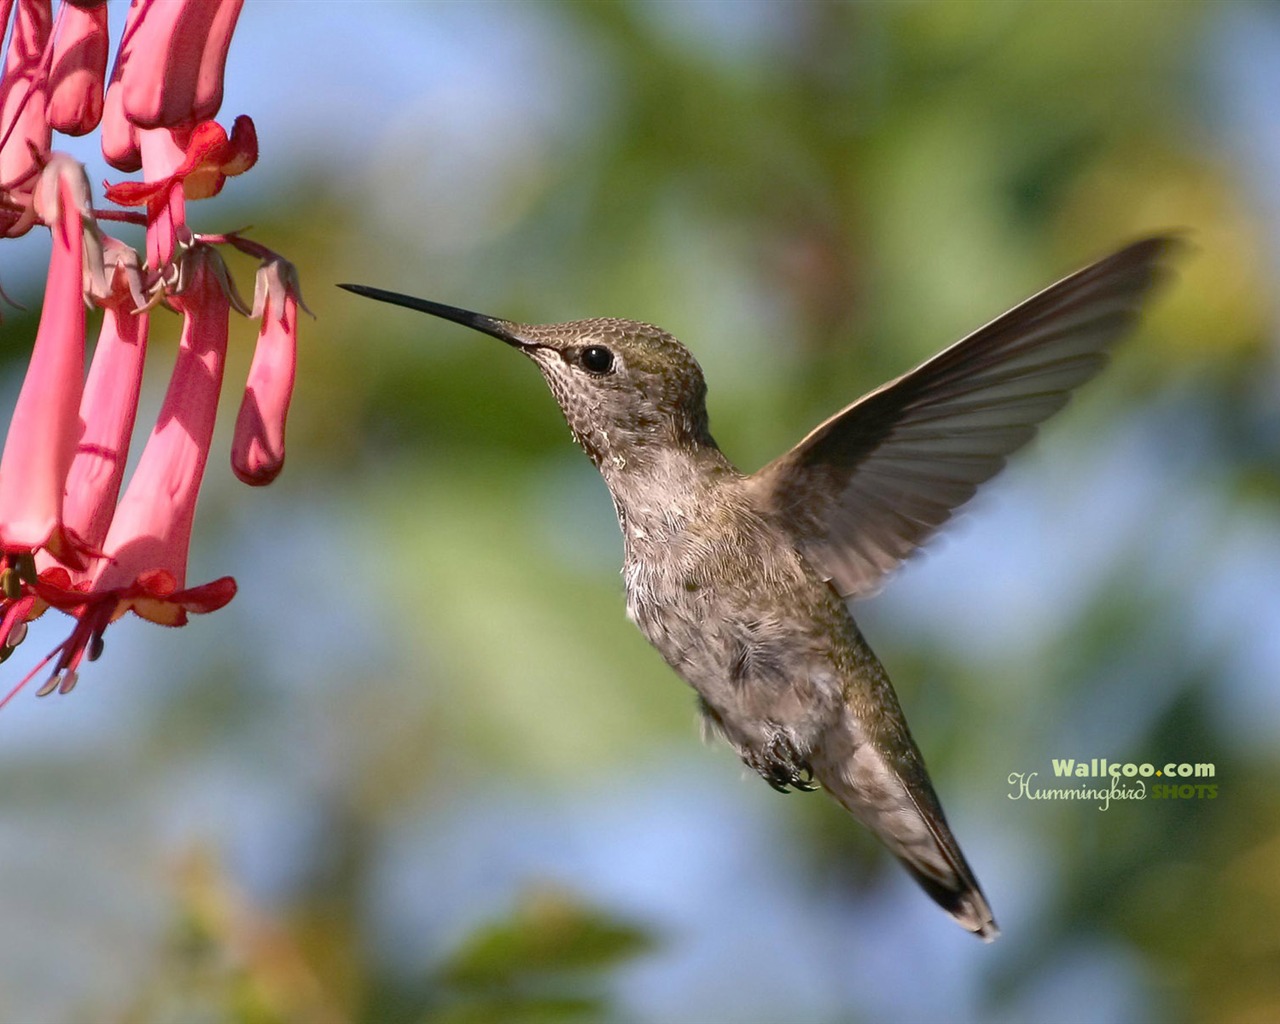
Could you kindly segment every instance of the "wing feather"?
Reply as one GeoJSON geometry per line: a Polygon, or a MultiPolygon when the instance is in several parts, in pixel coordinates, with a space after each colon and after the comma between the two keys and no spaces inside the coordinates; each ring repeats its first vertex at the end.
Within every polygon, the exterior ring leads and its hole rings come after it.
{"type": "Polygon", "coordinates": [[[1107,361],[1107,349],[1132,326],[1162,272],[1175,239],[1163,235],[1139,241],[1054,284],[907,373],[872,392],[818,426],[800,444],[749,478],[761,500],[794,534],[797,545],[847,598],[872,594],[894,568],[921,546],[1034,434],[1038,425],[1066,404],[1073,389],[1097,374],[1107,361]]]}

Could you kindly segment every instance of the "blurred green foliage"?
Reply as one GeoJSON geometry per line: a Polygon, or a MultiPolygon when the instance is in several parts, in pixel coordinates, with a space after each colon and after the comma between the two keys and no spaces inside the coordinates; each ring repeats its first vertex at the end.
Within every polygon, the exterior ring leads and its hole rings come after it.
{"type": "Polygon", "coordinates": [[[455,995],[455,1003],[441,1014],[442,1020],[464,1022],[560,1020],[575,1017],[597,1018],[607,1010],[603,995],[573,995],[573,976],[601,972],[646,950],[650,944],[644,932],[579,905],[570,895],[552,891],[532,892],[510,918],[479,929],[446,961],[438,975],[440,988],[455,995]]]}
{"type": "MultiPolygon", "coordinates": [[[[364,75],[383,55],[361,47],[376,20],[394,16],[414,65],[447,73],[368,112],[376,139],[353,166],[298,159],[280,189],[219,213],[297,261],[316,322],[306,324],[286,473],[266,494],[247,494],[211,469],[192,574],[235,573],[242,592],[226,611],[174,634],[122,622],[72,698],[11,705],[0,724],[0,964],[0,1019],[163,1022],[1080,1020],[1269,1021],[1280,1018],[1280,816],[1274,692],[1280,504],[1272,222],[1280,181],[1253,172],[1224,112],[1233,41],[1276,31],[1275,7],[1171,2],[625,3],[346,5],[350,65],[332,68],[288,48],[289,4],[250,14],[231,54],[268,55],[295,94],[364,75]],[[740,775],[728,750],[698,745],[691,698],[624,619],[610,501],[529,366],[495,343],[336,291],[336,281],[365,282],[531,322],[610,314],[659,322],[693,347],[708,376],[713,430],[732,458],[754,469],[833,411],[1062,274],[1144,232],[1185,227],[1193,250],[1143,329],[960,527],[883,599],[855,609],[895,681],[952,819],[1007,932],[995,947],[971,950],[862,831],[821,798],[782,800],[740,775]],[[1085,804],[1009,802],[1005,777],[1062,756],[1215,762],[1218,799],[1138,802],[1102,813],[1085,804]]],[[[11,383],[25,361],[34,318],[13,314],[0,337],[11,383]]],[[[227,378],[244,379],[254,337],[245,324],[227,378]]],[[[317,149],[340,149],[351,126],[336,120],[317,149]]],[[[266,172],[272,158],[270,118],[256,109],[266,172]]]]}

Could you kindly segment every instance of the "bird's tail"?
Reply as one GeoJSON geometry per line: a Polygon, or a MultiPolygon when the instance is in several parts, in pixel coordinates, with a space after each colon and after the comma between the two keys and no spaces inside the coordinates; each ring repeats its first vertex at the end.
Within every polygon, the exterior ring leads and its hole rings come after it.
{"type": "Polygon", "coordinates": [[[900,713],[874,733],[859,723],[859,718],[846,708],[841,722],[829,730],[812,759],[814,773],[825,789],[855,817],[877,835],[929,895],[963,927],[989,943],[1000,935],[992,911],[947,823],[920,756],[900,713]]]}

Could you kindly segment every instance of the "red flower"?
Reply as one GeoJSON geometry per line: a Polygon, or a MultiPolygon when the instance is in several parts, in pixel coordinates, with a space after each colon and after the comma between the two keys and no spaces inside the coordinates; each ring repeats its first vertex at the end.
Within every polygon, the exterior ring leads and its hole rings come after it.
{"type": "MultiPolygon", "coordinates": [[[[184,585],[194,512],[210,446],[221,386],[227,341],[229,310],[225,266],[216,251],[207,246],[198,246],[186,254],[191,278],[182,292],[170,297],[170,304],[183,313],[184,321],[177,361],[157,421],[113,517],[104,545],[105,554],[92,581],[95,590],[127,588],[151,570],[162,569],[172,577],[178,590],[184,585]]],[[[153,620],[176,626],[186,619],[167,612],[153,620]]]]}
{"type": "MultiPolygon", "coordinates": [[[[213,611],[231,601],[237,587],[229,575],[196,587],[186,587],[187,563],[198,496],[208,461],[225,362],[230,308],[249,315],[213,245],[230,245],[262,259],[254,313],[263,321],[232,448],[233,469],[246,483],[269,483],[283,464],[285,419],[294,378],[299,283],[293,267],[270,250],[238,235],[196,235],[187,225],[187,202],[218,194],[228,177],[248,170],[257,160],[257,136],[249,117],[237,117],[229,136],[213,119],[221,103],[224,60],[243,0],[132,0],[109,88],[103,93],[108,35],[104,2],[66,0],[53,24],[48,0],[19,0],[0,85],[0,234],[18,235],[41,221],[52,230],[53,250],[37,339],[0,458],[0,663],[24,640],[27,623],[52,607],[76,619],[71,633],[0,702],[0,706],[52,662],[51,675],[41,694],[73,688],[81,661],[99,656],[106,626],[128,612],[165,626],[183,626],[190,614],[213,611]],[[143,171],[143,181],[106,186],[109,200],[143,210],[96,214],[146,226],[146,260],[98,230],[82,166],[50,151],[51,127],[74,135],[88,131],[102,118],[104,153],[116,168],[143,171]],[[159,417],[122,496],[121,489],[137,408],[154,306],[162,303],[180,312],[183,324],[178,355],[159,417]],[[102,324],[85,381],[85,298],[103,307],[102,324]]],[[[0,23],[6,22],[14,0],[0,0],[0,23]]]]}
{"type": "MultiPolygon", "coordinates": [[[[234,579],[226,576],[200,587],[184,589],[194,514],[212,437],[225,360],[230,306],[222,258],[209,246],[198,246],[185,255],[191,274],[184,290],[169,301],[183,313],[184,323],[177,361],[156,424],[106,532],[103,551],[86,571],[73,573],[59,564],[43,570],[31,590],[46,603],[77,618],[72,634],[36,667],[9,696],[57,656],[50,678],[39,694],[71,691],[83,657],[96,658],[105,628],[129,610],[160,625],[185,626],[188,614],[217,610],[231,600],[236,591],[234,579]]],[[[89,425],[88,434],[99,428],[119,447],[117,410],[105,395],[103,422],[89,425]]],[[[130,365],[136,354],[115,355],[130,365]]]]}
{"type": "Polygon", "coordinates": [[[103,114],[103,93],[109,45],[106,3],[90,7],[82,7],[63,2],[59,10],[54,36],[48,104],[48,120],[53,129],[68,135],[83,135],[96,128],[103,114]]]}
{"type": "Polygon", "coordinates": [[[276,257],[263,264],[258,273],[253,314],[261,317],[261,328],[236,425],[231,456],[233,470],[238,478],[247,484],[259,486],[271,483],[282,469],[285,455],[285,424],[296,373],[297,314],[301,300],[296,270],[291,263],[276,257]]]}
{"type": "Polygon", "coordinates": [[[56,155],[43,172],[41,193],[51,193],[40,212],[52,230],[53,242],[45,300],[29,367],[14,412],[0,462],[0,549],[7,554],[32,553],[45,547],[68,565],[81,566],[84,545],[64,528],[63,493],[81,431],[79,412],[85,361],[85,313],[82,297],[82,272],[85,232],[95,230],[89,207],[88,184],[81,166],[69,158],[56,155]]]}
{"type": "Polygon", "coordinates": [[[223,73],[230,43],[243,0],[135,0],[113,78],[121,83],[123,114],[140,129],[188,125],[211,119],[221,106],[223,73]]]}
{"type": "MultiPolygon", "coordinates": [[[[0,83],[0,188],[8,190],[32,182],[39,168],[38,155],[50,152],[51,130],[46,114],[46,87],[41,69],[52,23],[49,0],[19,0],[16,17],[5,61],[3,79],[0,83]]],[[[17,235],[30,229],[31,218],[14,219],[7,227],[6,234],[17,235]]]]}
{"type": "Polygon", "coordinates": [[[105,312],[80,406],[83,428],[66,481],[63,512],[64,526],[95,552],[102,551],[115,509],[136,417],[148,337],[149,313],[134,313],[134,307],[141,304],[139,271],[136,252],[110,238],[107,261],[112,271],[107,294],[98,300],[105,312]]]}

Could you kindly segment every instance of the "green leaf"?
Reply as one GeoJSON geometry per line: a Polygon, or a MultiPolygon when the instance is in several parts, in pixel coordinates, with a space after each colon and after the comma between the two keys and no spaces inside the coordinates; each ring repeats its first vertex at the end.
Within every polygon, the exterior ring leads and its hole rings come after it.
{"type": "Polygon", "coordinates": [[[537,984],[558,973],[600,970],[618,964],[651,948],[653,940],[644,930],[584,905],[574,897],[557,889],[541,888],[527,895],[509,919],[484,926],[471,936],[442,968],[439,979],[447,985],[466,990],[489,990],[537,984]]]}

